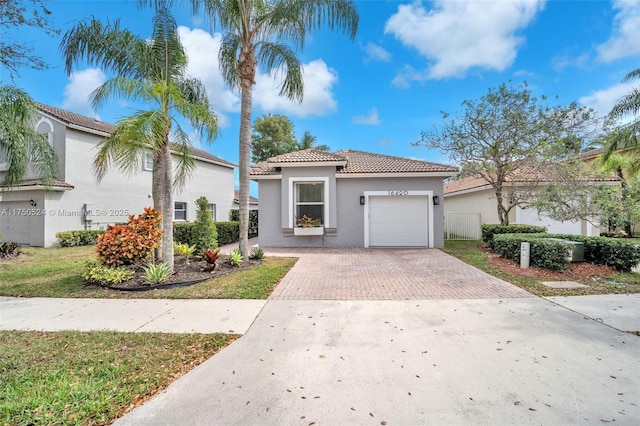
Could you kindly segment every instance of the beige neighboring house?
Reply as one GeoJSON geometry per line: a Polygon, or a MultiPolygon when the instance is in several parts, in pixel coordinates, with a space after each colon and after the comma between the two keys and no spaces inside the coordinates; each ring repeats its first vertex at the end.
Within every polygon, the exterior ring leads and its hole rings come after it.
{"type": "Polygon", "coordinates": [[[424,161],[352,150],[342,150],[333,153],[309,149],[276,156],[251,167],[251,178],[259,183],[259,234],[262,247],[444,247],[443,221],[443,179],[454,176],[459,170],[455,167],[424,161]]]}
{"type": "MultiPolygon", "coordinates": [[[[250,195],[249,200],[249,209],[252,210],[258,210],[259,205],[258,203],[258,199],[250,195]]],[[[239,191],[235,189],[234,194],[234,204],[233,209],[239,210],[239,191]]]]}
{"type": "MultiPolygon", "coordinates": [[[[22,183],[11,189],[0,189],[0,231],[5,235],[0,241],[14,241],[25,245],[51,247],[56,244],[55,234],[60,231],[91,229],[105,229],[107,225],[126,221],[129,214],[140,214],[145,207],[154,205],[151,197],[152,157],[141,157],[139,172],[131,175],[125,174],[114,168],[110,169],[99,184],[95,178],[92,167],[97,144],[115,129],[114,125],[39,103],[36,130],[45,136],[58,155],[60,172],[57,180],[49,191],[44,187],[41,179],[30,172],[22,183]]],[[[197,165],[195,173],[182,190],[174,192],[174,221],[194,221],[196,216],[195,200],[201,196],[207,196],[214,220],[228,220],[229,211],[234,205],[234,171],[236,165],[198,149],[192,149],[197,165]]],[[[4,181],[4,173],[9,165],[0,153],[0,182],[4,181]]]]}
{"type": "MultiPolygon", "coordinates": [[[[456,213],[467,213],[480,214],[480,224],[496,224],[500,223],[497,210],[497,202],[494,189],[484,178],[474,176],[448,182],[444,186],[445,214],[456,213]]],[[[538,213],[536,209],[516,206],[509,213],[509,223],[514,224],[545,225],[550,233],[558,233],[591,236],[599,236],[599,228],[584,220],[560,222],[538,213]]],[[[512,179],[504,183],[503,192],[506,199],[511,191],[523,191],[531,188],[531,175],[522,180],[512,179]]],[[[611,177],[597,181],[604,183],[614,183],[618,181],[617,177],[611,177]]],[[[539,176],[540,183],[544,177],[539,176]]]]}

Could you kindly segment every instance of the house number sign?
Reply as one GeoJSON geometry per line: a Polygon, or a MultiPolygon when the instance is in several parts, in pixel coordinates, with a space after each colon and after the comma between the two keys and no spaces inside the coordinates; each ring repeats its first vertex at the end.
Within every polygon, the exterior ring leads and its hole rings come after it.
{"type": "Polygon", "coordinates": [[[393,196],[405,196],[409,195],[409,191],[405,190],[390,190],[392,191],[388,191],[388,195],[393,196]]]}

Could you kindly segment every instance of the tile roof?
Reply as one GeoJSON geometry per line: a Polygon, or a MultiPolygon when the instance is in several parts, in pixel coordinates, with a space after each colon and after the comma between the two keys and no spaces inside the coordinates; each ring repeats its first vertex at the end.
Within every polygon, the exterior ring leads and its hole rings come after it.
{"type": "Polygon", "coordinates": [[[346,161],[346,166],[337,171],[337,175],[344,174],[405,173],[436,173],[441,172],[454,173],[458,171],[456,167],[425,161],[353,150],[343,150],[332,153],[314,150],[305,150],[292,152],[271,158],[264,162],[254,164],[251,169],[251,175],[259,176],[280,174],[275,167],[279,164],[287,163],[340,162],[346,161]]]}
{"type": "MultiPolygon", "coordinates": [[[[43,179],[29,179],[21,181],[16,187],[23,188],[30,187],[45,186],[43,179]]],[[[75,187],[68,183],[58,180],[54,180],[51,188],[65,188],[72,189],[75,187]]]]}
{"type": "MultiPolygon", "coordinates": [[[[471,176],[445,183],[443,193],[448,194],[484,187],[490,185],[485,179],[479,176],[471,176]]],[[[547,178],[545,175],[539,172],[533,172],[529,173],[522,171],[519,173],[514,173],[514,176],[509,176],[505,179],[505,183],[509,184],[516,183],[539,182],[546,182],[547,178]]],[[[615,176],[590,176],[587,178],[594,182],[614,182],[619,181],[619,178],[615,176]]]]}
{"type": "Polygon", "coordinates": [[[267,160],[268,163],[290,163],[313,162],[325,162],[346,161],[345,157],[329,152],[311,149],[304,150],[296,151],[272,157],[267,160]]]}
{"type": "MultiPolygon", "coordinates": [[[[67,124],[83,127],[87,129],[104,133],[110,133],[117,129],[115,125],[97,120],[89,117],[74,113],[47,105],[38,103],[38,109],[43,112],[67,124]]],[[[212,161],[233,167],[237,167],[236,165],[223,159],[213,155],[203,150],[191,148],[193,155],[203,159],[212,161]]]]}

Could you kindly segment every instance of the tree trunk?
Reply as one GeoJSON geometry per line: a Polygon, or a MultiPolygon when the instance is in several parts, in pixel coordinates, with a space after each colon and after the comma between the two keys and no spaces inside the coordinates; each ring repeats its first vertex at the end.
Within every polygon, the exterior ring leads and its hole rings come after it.
{"type": "MultiPolygon", "coordinates": [[[[164,159],[162,151],[156,150],[153,155],[152,184],[152,192],[153,208],[164,215],[165,206],[164,201],[164,192],[162,182],[164,174],[164,159]]],[[[162,247],[158,247],[154,253],[156,259],[163,260],[162,247]]],[[[162,223],[160,223],[161,229],[163,229],[162,223]]]]}
{"type": "Polygon", "coordinates": [[[509,225],[509,222],[508,211],[504,208],[503,203],[504,202],[503,198],[502,193],[501,191],[496,191],[495,193],[497,201],[497,211],[499,220],[501,225],[509,225]]]}
{"type": "Polygon", "coordinates": [[[163,231],[162,238],[162,259],[169,267],[172,272],[174,268],[173,235],[173,217],[174,213],[173,196],[173,168],[169,143],[167,141],[163,147],[164,170],[164,174],[162,182],[163,192],[163,199],[164,209],[162,212],[162,227],[163,231]]]}
{"type": "Polygon", "coordinates": [[[249,205],[249,175],[251,143],[251,121],[252,99],[252,91],[253,79],[249,79],[243,78],[241,84],[241,114],[239,144],[239,202],[240,232],[239,249],[244,257],[248,256],[249,205]]]}

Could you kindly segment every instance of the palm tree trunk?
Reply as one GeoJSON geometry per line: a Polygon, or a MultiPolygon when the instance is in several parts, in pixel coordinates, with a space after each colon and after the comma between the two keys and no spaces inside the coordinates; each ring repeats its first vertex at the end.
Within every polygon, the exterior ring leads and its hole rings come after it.
{"type": "Polygon", "coordinates": [[[162,225],[163,229],[162,240],[162,254],[163,262],[167,264],[172,272],[174,268],[173,237],[173,221],[174,209],[172,193],[173,191],[173,168],[169,143],[166,142],[162,151],[164,163],[164,179],[162,180],[164,209],[162,212],[162,225]]]}
{"type": "Polygon", "coordinates": [[[251,143],[251,120],[252,98],[252,91],[253,79],[249,79],[243,78],[241,82],[241,114],[239,144],[239,202],[240,232],[239,249],[243,256],[247,258],[248,252],[249,207],[249,174],[251,143]]]}
{"type": "MultiPolygon", "coordinates": [[[[165,206],[164,201],[164,193],[162,183],[162,179],[164,175],[164,167],[163,169],[164,160],[163,153],[159,150],[155,150],[153,159],[154,165],[152,173],[152,196],[154,209],[163,214],[164,217],[165,206]]],[[[160,247],[155,250],[155,258],[161,260],[163,259],[161,247],[160,247]]],[[[163,226],[161,222],[161,229],[163,226]]]]}

